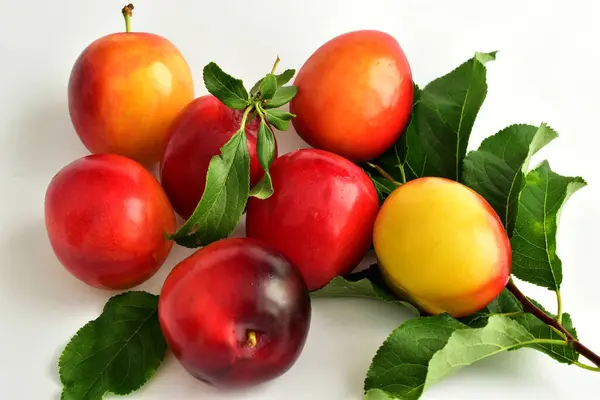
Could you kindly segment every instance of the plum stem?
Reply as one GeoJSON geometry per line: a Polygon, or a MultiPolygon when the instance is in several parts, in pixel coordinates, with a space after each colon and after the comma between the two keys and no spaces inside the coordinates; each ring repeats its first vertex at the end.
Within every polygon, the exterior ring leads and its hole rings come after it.
{"type": "Polygon", "coordinates": [[[131,18],[133,14],[134,7],[135,6],[131,3],[127,5],[122,9],[122,13],[124,17],[126,26],[126,31],[127,33],[131,32],[131,18]]]}
{"type": "Polygon", "coordinates": [[[247,334],[247,344],[249,348],[255,348],[257,343],[256,331],[249,331],[247,334]]]}
{"type": "Polygon", "coordinates": [[[246,125],[247,123],[248,117],[250,113],[254,108],[254,106],[251,106],[247,107],[243,115],[241,123],[240,130],[245,130],[246,125]]]}
{"type": "Polygon", "coordinates": [[[399,186],[401,184],[400,183],[396,181],[393,177],[382,168],[378,165],[370,163],[367,163],[368,166],[374,169],[386,179],[399,186]]]}
{"type": "Polygon", "coordinates": [[[271,73],[271,74],[275,74],[276,69],[280,61],[279,55],[278,57],[277,55],[276,60],[272,68],[271,73]]]}
{"type": "Polygon", "coordinates": [[[561,332],[565,337],[571,347],[587,359],[600,368],[600,356],[595,353],[580,342],[569,332],[564,327],[561,322],[549,316],[532,302],[517,288],[512,279],[511,279],[506,286],[508,290],[512,292],[515,297],[520,301],[523,306],[524,311],[531,313],[549,326],[561,332]]]}

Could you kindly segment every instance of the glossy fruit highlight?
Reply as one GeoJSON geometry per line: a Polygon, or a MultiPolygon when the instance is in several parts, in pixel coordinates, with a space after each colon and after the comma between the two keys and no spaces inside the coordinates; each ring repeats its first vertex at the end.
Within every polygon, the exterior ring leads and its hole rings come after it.
{"type": "Polygon", "coordinates": [[[285,257],[258,241],[247,238],[231,238],[215,242],[199,250],[176,266],[169,275],[162,289],[159,302],[159,319],[168,345],[185,369],[196,378],[216,386],[243,387],[255,385],[275,378],[286,372],[296,361],[303,349],[310,325],[311,313],[310,297],[302,277],[296,269],[285,257]]]}
{"type": "Polygon", "coordinates": [[[259,239],[288,257],[300,270],[310,290],[321,288],[337,275],[345,275],[357,266],[371,245],[373,224],[379,207],[377,193],[369,177],[357,166],[346,159],[332,153],[315,149],[301,149],[284,155],[274,161],[270,169],[275,193],[266,200],[250,198],[248,202],[246,225],[247,236],[259,239]]]}
{"type": "MultiPolygon", "coordinates": [[[[206,176],[211,158],[215,155],[220,154],[220,150],[240,127],[244,111],[230,109],[212,95],[206,95],[198,98],[185,107],[177,117],[169,131],[169,139],[160,169],[161,182],[176,211],[182,218],[187,219],[191,216],[202,196],[206,183],[206,176]]],[[[250,156],[250,168],[251,188],[263,177],[264,172],[258,160],[256,149],[259,119],[255,118],[247,123],[246,128],[247,143],[250,156]]]]}
{"type": "Polygon", "coordinates": [[[388,284],[402,297],[407,296],[431,314],[448,313],[455,317],[467,316],[483,308],[499,295],[507,283],[511,272],[511,245],[500,219],[496,213],[483,197],[460,183],[442,178],[426,177],[408,182],[394,191],[383,204],[375,222],[373,241],[382,272],[388,284]]]}
{"type": "Polygon", "coordinates": [[[396,40],[389,34],[372,30],[363,30],[342,34],[325,43],[312,54],[300,69],[294,83],[298,88],[298,94],[290,104],[290,111],[296,115],[292,122],[298,134],[311,146],[339,154],[355,162],[363,162],[380,156],[396,142],[408,124],[413,102],[414,89],[411,70],[405,54],[396,40]]]}
{"type": "Polygon", "coordinates": [[[157,180],[139,163],[118,155],[103,154],[83,157],[66,166],[54,176],[47,189],[45,200],[45,222],[50,243],[57,257],[68,271],[82,281],[94,287],[106,289],[128,289],[140,284],[155,274],[170,252],[173,242],[165,239],[163,234],[175,232],[175,215],[166,195],[157,180]]]}
{"type": "Polygon", "coordinates": [[[163,37],[150,33],[124,32],[107,35],[96,40],[83,50],[73,66],[68,87],[68,102],[70,114],[75,130],[85,146],[93,153],[112,153],[127,156],[148,166],[160,160],[166,144],[168,128],[179,111],[194,98],[194,87],[190,68],[180,52],[172,43],[163,37]]]}

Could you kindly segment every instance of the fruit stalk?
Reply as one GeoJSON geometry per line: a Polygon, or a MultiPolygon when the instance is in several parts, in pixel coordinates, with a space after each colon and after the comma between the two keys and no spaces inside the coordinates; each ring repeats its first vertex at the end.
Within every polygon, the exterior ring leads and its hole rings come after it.
{"type": "Polygon", "coordinates": [[[126,26],[126,31],[127,33],[131,32],[131,19],[134,8],[134,5],[130,3],[130,4],[126,5],[122,10],[122,13],[124,17],[126,26]]]}
{"type": "Polygon", "coordinates": [[[257,343],[257,339],[256,334],[254,331],[250,331],[247,335],[247,344],[249,348],[255,348],[257,343]]]}
{"type": "Polygon", "coordinates": [[[277,67],[280,61],[280,57],[278,56],[277,56],[271,71],[271,74],[275,74],[277,67]]]}
{"type": "Polygon", "coordinates": [[[397,185],[400,185],[400,183],[396,181],[393,177],[382,168],[378,165],[370,163],[367,163],[368,166],[374,169],[386,179],[397,185]]]}
{"type": "Polygon", "coordinates": [[[532,302],[519,290],[511,279],[507,285],[507,289],[512,292],[515,297],[521,302],[525,311],[534,315],[548,325],[563,333],[572,347],[579,353],[600,368],[600,356],[595,353],[580,342],[569,332],[566,330],[560,322],[552,318],[543,311],[532,302]]]}

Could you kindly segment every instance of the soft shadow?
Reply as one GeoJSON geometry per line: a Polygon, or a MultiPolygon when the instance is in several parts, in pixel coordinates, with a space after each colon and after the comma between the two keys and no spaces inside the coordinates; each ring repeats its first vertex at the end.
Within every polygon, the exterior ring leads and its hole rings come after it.
{"type": "MultiPolygon", "coordinates": [[[[270,383],[253,387],[249,389],[239,389],[217,388],[194,378],[184,369],[171,352],[167,352],[165,359],[154,377],[147,382],[144,386],[134,393],[137,398],[144,399],[146,393],[152,393],[153,398],[172,398],[172,393],[177,393],[179,397],[183,399],[202,398],[208,398],[217,400],[254,398],[270,383]]],[[[106,398],[116,399],[119,397],[106,395],[106,398]]]]}
{"type": "Polygon", "coordinates": [[[469,393],[483,392],[503,383],[513,382],[516,391],[521,387],[528,387],[535,386],[538,393],[541,398],[553,397],[556,393],[557,388],[561,381],[548,374],[541,365],[548,362],[545,356],[531,349],[521,349],[523,350],[505,352],[486,358],[459,370],[446,377],[441,381],[436,383],[426,392],[432,398],[441,398],[448,393],[461,393],[465,385],[469,385],[469,393]]]}
{"type": "Polygon", "coordinates": [[[61,400],[62,388],[62,384],[60,380],[58,365],[60,357],[70,338],[63,342],[60,346],[56,348],[52,357],[51,362],[48,366],[48,374],[56,384],[56,386],[58,389],[53,398],[57,400],[61,400]]]}
{"type": "Polygon", "coordinates": [[[390,333],[394,329],[407,320],[415,317],[407,308],[375,300],[351,298],[313,298],[313,325],[320,329],[311,329],[304,356],[306,361],[301,364],[304,368],[303,375],[299,379],[318,382],[322,385],[331,385],[336,392],[344,393],[345,398],[355,398],[356,393],[361,393],[366,372],[377,350],[390,333]],[[322,378],[320,371],[314,371],[315,364],[326,370],[338,369],[336,375],[328,374],[322,378]]]}

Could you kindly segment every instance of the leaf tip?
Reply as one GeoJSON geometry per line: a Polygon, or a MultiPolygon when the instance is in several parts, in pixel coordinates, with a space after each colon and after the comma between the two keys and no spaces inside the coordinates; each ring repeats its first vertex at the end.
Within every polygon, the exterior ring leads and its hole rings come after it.
{"type": "Polygon", "coordinates": [[[476,52],[475,54],[475,58],[480,62],[485,65],[487,62],[496,60],[496,58],[498,51],[493,51],[488,53],[480,52],[476,52]]]}

